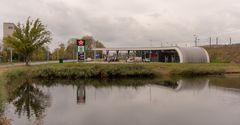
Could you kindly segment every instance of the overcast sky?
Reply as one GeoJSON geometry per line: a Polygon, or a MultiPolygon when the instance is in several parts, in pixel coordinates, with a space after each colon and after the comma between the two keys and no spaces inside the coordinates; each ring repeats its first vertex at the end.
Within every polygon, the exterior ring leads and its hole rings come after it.
{"type": "Polygon", "coordinates": [[[53,41],[50,46],[53,48],[60,42],[66,43],[69,38],[80,38],[84,35],[91,35],[95,37],[95,39],[102,41],[107,47],[146,46],[157,46],[166,45],[177,44],[182,46],[189,45],[193,45],[194,38],[194,34],[198,35],[201,43],[207,43],[210,36],[214,38],[218,35],[221,43],[226,43],[231,35],[234,42],[240,42],[240,0],[0,0],[0,37],[2,37],[2,22],[12,22],[14,23],[27,21],[26,20],[29,15],[34,19],[39,17],[53,34],[53,41]]]}

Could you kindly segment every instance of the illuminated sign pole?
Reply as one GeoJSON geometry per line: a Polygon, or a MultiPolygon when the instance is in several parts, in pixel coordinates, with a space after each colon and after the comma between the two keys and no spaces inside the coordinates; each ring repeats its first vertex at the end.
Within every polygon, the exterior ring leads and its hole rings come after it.
{"type": "Polygon", "coordinates": [[[78,54],[77,58],[78,62],[82,60],[85,60],[85,40],[79,39],[75,41],[77,42],[76,43],[78,48],[78,54]]]}

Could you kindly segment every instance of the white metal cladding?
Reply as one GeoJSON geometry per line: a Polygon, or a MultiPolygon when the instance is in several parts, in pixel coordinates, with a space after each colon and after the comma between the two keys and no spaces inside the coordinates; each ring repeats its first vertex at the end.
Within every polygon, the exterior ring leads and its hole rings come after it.
{"type": "Polygon", "coordinates": [[[209,56],[207,52],[204,48],[198,47],[185,47],[187,48],[181,47],[177,47],[176,49],[179,55],[180,61],[180,63],[209,63],[210,61],[209,56]]]}
{"type": "Polygon", "coordinates": [[[198,47],[138,47],[132,48],[128,47],[130,48],[96,48],[92,50],[98,50],[105,51],[109,50],[110,51],[126,51],[130,50],[134,51],[139,50],[174,50],[178,53],[180,61],[180,63],[209,63],[210,61],[208,53],[204,48],[198,47]]]}

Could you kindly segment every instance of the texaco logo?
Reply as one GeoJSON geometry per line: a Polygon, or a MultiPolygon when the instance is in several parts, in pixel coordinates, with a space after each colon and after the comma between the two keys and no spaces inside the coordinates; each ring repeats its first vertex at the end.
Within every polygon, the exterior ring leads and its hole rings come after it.
{"type": "Polygon", "coordinates": [[[83,40],[79,40],[78,43],[78,45],[83,46],[84,45],[84,41],[83,40]]]}

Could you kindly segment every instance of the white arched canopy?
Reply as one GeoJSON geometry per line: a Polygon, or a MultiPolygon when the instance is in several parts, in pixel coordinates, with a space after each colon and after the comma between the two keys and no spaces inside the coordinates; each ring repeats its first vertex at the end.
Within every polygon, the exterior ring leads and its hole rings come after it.
{"type": "MultiPolygon", "coordinates": [[[[150,53],[154,52],[153,53],[157,54],[157,56],[158,58],[162,57],[173,58],[171,57],[177,58],[179,58],[177,62],[182,63],[210,63],[210,60],[208,52],[203,48],[201,47],[143,47],[133,48],[127,47],[125,48],[96,48],[91,50],[111,51],[147,51],[150,53]],[[175,56],[174,53],[178,55],[178,57],[175,56]]],[[[165,61],[160,61],[159,59],[159,62],[167,62],[165,61]]]]}
{"type": "Polygon", "coordinates": [[[204,48],[198,47],[175,47],[175,49],[178,53],[180,59],[180,63],[209,63],[210,61],[210,59],[208,53],[204,48]]]}

